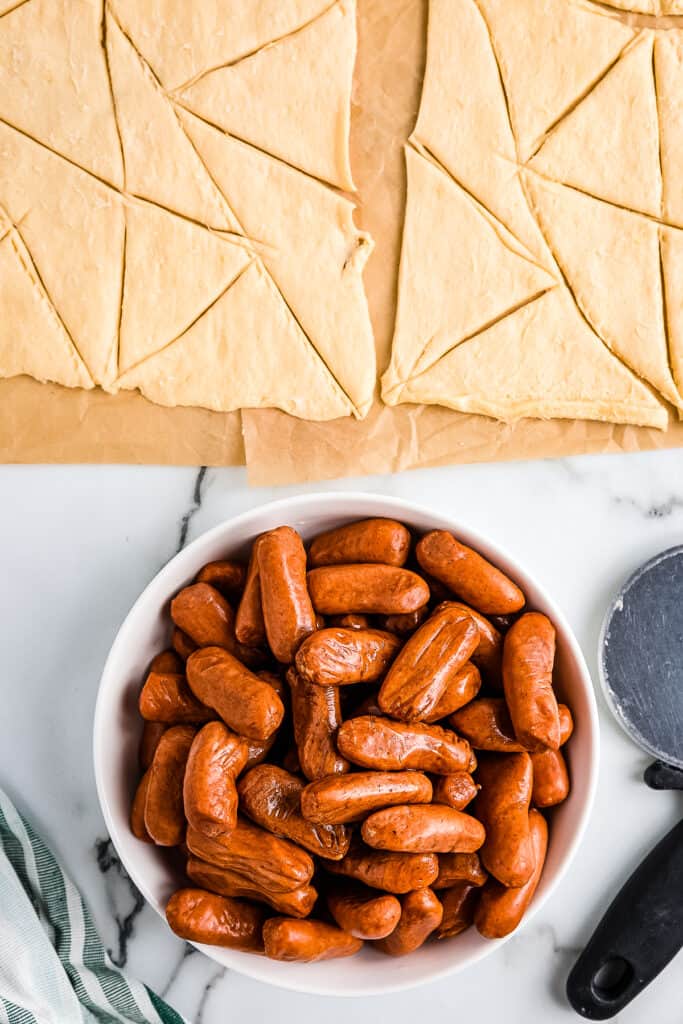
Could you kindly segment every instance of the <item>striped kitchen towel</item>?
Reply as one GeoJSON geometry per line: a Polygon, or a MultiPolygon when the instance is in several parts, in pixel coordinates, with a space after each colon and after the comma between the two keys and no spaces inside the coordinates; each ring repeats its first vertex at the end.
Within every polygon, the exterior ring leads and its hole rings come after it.
{"type": "Polygon", "coordinates": [[[171,1024],[184,1024],[183,1019],[162,1000],[141,983],[128,977],[112,964],[95,929],[89,912],[78,890],[43,841],[17,811],[7,796],[0,789],[0,1024],[171,1024]]]}

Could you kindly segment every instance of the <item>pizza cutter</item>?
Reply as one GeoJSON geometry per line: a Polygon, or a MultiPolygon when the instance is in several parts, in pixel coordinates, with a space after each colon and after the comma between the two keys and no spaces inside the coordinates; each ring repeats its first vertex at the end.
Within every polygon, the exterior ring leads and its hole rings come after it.
{"type": "MultiPolygon", "coordinates": [[[[620,725],[637,745],[657,759],[645,772],[644,781],[653,789],[683,789],[683,544],[655,556],[630,577],[608,610],[601,634],[599,664],[600,676],[606,700],[620,725]]],[[[683,946],[683,819],[656,845],[616,895],[568,977],[566,994],[575,1011],[591,1020],[607,1020],[619,1012],[653,980],[683,946]]]]}

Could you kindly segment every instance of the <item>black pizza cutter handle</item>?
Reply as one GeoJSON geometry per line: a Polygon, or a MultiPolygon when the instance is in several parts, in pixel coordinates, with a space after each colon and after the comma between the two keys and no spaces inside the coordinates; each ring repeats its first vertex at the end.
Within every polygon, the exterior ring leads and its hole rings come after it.
{"type": "Polygon", "coordinates": [[[683,769],[668,764],[658,759],[648,766],[644,773],[644,780],[649,787],[655,790],[683,790],[683,769]]]}
{"type": "Polygon", "coordinates": [[[629,878],[608,909],[568,977],[566,989],[569,1002],[578,1013],[591,1020],[606,1020],[618,1013],[654,979],[683,946],[683,819],[655,847],[629,878]]]}

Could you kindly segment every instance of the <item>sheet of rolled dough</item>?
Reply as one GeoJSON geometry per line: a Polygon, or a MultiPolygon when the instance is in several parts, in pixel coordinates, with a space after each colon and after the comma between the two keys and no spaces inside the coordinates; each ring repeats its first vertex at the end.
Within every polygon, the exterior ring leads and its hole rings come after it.
{"type": "Polygon", "coordinates": [[[636,41],[583,100],[553,129],[530,164],[533,169],[548,177],[577,187],[591,194],[623,206],[659,217],[661,213],[662,189],[659,150],[659,125],[653,73],[653,32],[643,31],[636,41]]]}
{"type": "Polygon", "coordinates": [[[162,405],[197,405],[225,411],[245,407],[273,406],[300,417],[324,420],[346,415],[352,411],[350,402],[289,313],[272,281],[259,261],[254,259],[196,323],[176,340],[123,375],[118,382],[121,388],[138,389],[148,398],[162,405]]]}
{"type": "Polygon", "coordinates": [[[487,23],[493,48],[499,65],[520,160],[526,163],[550,127],[574,105],[578,97],[586,93],[634,36],[634,30],[596,10],[586,8],[570,0],[475,0],[487,23]]]}
{"type": "Polygon", "coordinates": [[[451,348],[557,283],[550,274],[509,247],[494,223],[467,193],[428,160],[409,145],[406,150],[408,180],[407,203],[399,277],[399,296],[391,363],[383,379],[383,399],[391,405],[402,399],[406,382],[440,360],[451,348]]]}
{"type": "Polygon", "coordinates": [[[660,269],[659,225],[654,221],[585,195],[571,188],[552,184],[528,172],[525,182],[539,224],[582,310],[596,333],[630,368],[656,388],[669,402],[683,408],[683,400],[671,375],[660,269]]]}
{"type": "Polygon", "coordinates": [[[239,61],[207,72],[189,86],[175,93],[180,102],[212,124],[316,177],[345,189],[354,189],[348,155],[351,89],[356,47],[356,0],[338,0],[327,11],[300,29],[239,61]],[[330,63],[329,53],[336,55],[330,63]]]}
{"type": "Polygon", "coordinates": [[[369,410],[376,382],[374,341],[362,279],[363,268],[373,246],[368,236],[353,224],[353,204],[326,187],[252,147],[219,132],[192,115],[181,113],[182,123],[223,193],[227,196],[240,225],[281,292],[292,314],[361,415],[369,410]]]}
{"type": "MultiPolygon", "coordinates": [[[[29,359],[25,337],[18,354],[0,364],[9,373],[25,372],[73,386],[100,384],[108,390],[134,386],[162,404],[196,404],[227,411],[246,405],[275,405],[296,414],[322,419],[368,411],[376,381],[374,345],[360,274],[372,242],[352,225],[352,204],[282,160],[291,157],[312,172],[349,187],[348,138],[351,75],[355,53],[355,0],[246,0],[238,5],[220,0],[150,0],[149,4],[130,4],[125,0],[31,0],[0,17],[0,205],[8,205],[8,223],[21,225],[41,299],[52,317],[33,315],[32,325],[45,324],[45,338],[35,329],[29,359]],[[239,143],[185,112],[172,88],[210,82],[220,67],[239,87],[240,115],[255,116],[265,130],[254,146],[239,143]],[[185,126],[189,119],[221,140],[211,169],[185,126]],[[227,191],[234,191],[246,229],[231,208],[227,191]],[[288,131],[299,156],[287,150],[288,131]],[[1,122],[17,114],[17,128],[1,122]]],[[[26,282],[15,302],[4,288],[0,315],[5,329],[24,317],[26,282]]]]}
{"type": "Polygon", "coordinates": [[[462,412],[485,414],[506,421],[512,421],[526,416],[594,419],[664,428],[667,422],[666,410],[639,379],[607,349],[579,314],[568,291],[560,285],[473,338],[456,347],[435,366],[407,384],[402,398],[407,401],[444,405],[462,412]]]}

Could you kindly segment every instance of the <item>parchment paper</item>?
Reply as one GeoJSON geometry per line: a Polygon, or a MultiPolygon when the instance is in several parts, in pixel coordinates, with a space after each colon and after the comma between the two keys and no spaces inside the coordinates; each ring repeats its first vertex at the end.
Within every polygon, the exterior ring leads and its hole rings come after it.
{"type": "MultiPolygon", "coordinates": [[[[683,426],[672,411],[667,432],[584,421],[523,420],[511,425],[479,416],[460,414],[443,408],[405,405],[390,408],[376,402],[366,421],[339,420],[321,424],[307,423],[272,410],[244,411],[243,426],[249,481],[259,486],[353,475],[384,473],[423,466],[484,461],[527,459],[583,453],[626,452],[683,445],[683,426]]],[[[357,221],[374,236],[376,247],[364,274],[376,339],[379,371],[383,371],[388,359],[395,311],[396,287],[405,195],[405,178],[402,145],[412,131],[418,108],[425,59],[427,0],[359,0],[359,44],[352,125],[352,163],[360,197],[357,221]]],[[[653,19],[622,16],[620,20],[649,25],[653,19]]]]}
{"type": "MultiPolygon", "coordinates": [[[[534,458],[586,452],[617,452],[683,446],[683,425],[672,417],[668,432],[578,421],[522,421],[512,426],[435,407],[407,406],[388,408],[376,402],[367,419],[309,423],[275,411],[244,411],[242,418],[250,483],[271,484],[386,472],[445,463],[534,458]]],[[[359,0],[359,52],[356,66],[352,124],[352,163],[359,190],[357,222],[372,233],[377,246],[364,275],[376,337],[379,371],[383,370],[388,359],[395,308],[396,284],[405,197],[405,181],[402,145],[411,132],[417,112],[425,59],[427,0],[359,0]]],[[[25,377],[0,382],[0,459],[5,462],[65,462],[226,465],[244,462],[240,414],[155,406],[133,392],[115,396],[42,384],[25,377]]]]}
{"type": "Polygon", "coordinates": [[[171,409],[152,404],[137,393],[123,392],[113,397],[99,390],[87,391],[40,383],[26,376],[0,382],[0,460],[5,463],[111,463],[181,465],[225,465],[244,464],[244,454],[239,413],[220,414],[200,409],[181,408],[171,409]]]}

